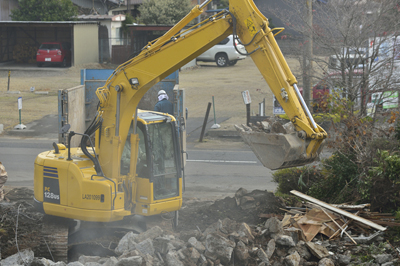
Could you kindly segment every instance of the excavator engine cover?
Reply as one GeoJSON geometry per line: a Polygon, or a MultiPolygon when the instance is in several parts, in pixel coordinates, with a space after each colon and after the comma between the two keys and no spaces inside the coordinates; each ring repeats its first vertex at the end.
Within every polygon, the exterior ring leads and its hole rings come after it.
{"type": "Polygon", "coordinates": [[[318,156],[311,158],[306,158],[306,147],[307,141],[298,137],[296,133],[287,134],[279,133],[270,133],[238,130],[243,140],[250,146],[252,150],[263,165],[264,166],[272,170],[301,166],[313,162],[318,156]]]}

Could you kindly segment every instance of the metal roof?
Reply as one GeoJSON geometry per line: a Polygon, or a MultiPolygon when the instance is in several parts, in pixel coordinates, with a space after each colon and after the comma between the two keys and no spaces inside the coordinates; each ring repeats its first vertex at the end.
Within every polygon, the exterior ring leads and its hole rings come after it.
{"type": "Polygon", "coordinates": [[[0,24],[41,24],[45,25],[58,24],[66,24],[64,25],[73,24],[97,24],[97,22],[95,21],[0,21],[0,24]]]}

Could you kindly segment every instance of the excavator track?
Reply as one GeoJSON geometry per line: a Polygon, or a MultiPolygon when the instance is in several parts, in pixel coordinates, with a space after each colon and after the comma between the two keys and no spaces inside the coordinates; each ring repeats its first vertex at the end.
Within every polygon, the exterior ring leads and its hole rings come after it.
{"type": "Polygon", "coordinates": [[[39,257],[44,257],[52,260],[56,262],[59,261],[68,262],[68,233],[71,222],[71,220],[57,217],[51,216],[46,215],[43,220],[42,232],[43,240],[44,240],[40,246],[39,251],[35,255],[39,257]]]}
{"type": "Polygon", "coordinates": [[[77,260],[79,255],[104,255],[115,256],[114,250],[120,240],[127,232],[132,231],[138,233],[146,231],[146,224],[142,217],[136,216],[128,217],[124,220],[110,223],[88,222],[80,221],[53,216],[45,215],[41,232],[43,240],[35,255],[49,259],[55,262],[60,261],[67,263],[71,260],[77,260]]]}

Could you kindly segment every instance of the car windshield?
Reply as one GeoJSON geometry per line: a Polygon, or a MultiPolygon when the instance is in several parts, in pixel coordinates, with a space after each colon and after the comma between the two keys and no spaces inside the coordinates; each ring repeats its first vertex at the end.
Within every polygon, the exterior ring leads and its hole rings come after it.
{"type": "Polygon", "coordinates": [[[44,43],[46,44],[41,44],[40,48],[38,49],[49,50],[55,50],[60,49],[60,44],[48,44],[44,43]]]}

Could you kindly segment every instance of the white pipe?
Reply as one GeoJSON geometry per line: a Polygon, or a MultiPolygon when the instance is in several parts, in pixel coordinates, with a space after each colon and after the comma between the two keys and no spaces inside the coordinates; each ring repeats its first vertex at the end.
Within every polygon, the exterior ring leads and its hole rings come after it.
{"type": "Polygon", "coordinates": [[[298,97],[305,111],[311,122],[314,129],[316,130],[317,128],[317,126],[307,106],[297,86],[297,84],[294,84],[293,86],[298,97]]]}

